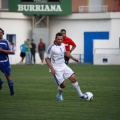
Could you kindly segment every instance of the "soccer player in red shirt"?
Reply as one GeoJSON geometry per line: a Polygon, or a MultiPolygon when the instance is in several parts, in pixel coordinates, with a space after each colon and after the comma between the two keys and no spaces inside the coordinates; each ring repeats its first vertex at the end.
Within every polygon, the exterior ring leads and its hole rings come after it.
{"type": "MultiPolygon", "coordinates": [[[[64,43],[65,44],[66,52],[70,54],[76,48],[76,44],[73,41],[72,39],[66,36],[66,30],[65,29],[61,29],[61,33],[63,37],[63,40],[62,43],[64,43]],[[72,46],[72,47],[71,46],[72,46]],[[70,47],[71,47],[71,48],[70,47]]],[[[68,64],[69,61],[69,57],[65,56],[65,63],[68,64]]]]}

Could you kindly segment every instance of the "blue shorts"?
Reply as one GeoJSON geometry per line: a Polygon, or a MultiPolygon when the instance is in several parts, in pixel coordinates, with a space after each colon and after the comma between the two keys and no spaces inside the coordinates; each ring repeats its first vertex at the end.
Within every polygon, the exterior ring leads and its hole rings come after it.
{"type": "Polygon", "coordinates": [[[1,71],[7,76],[9,76],[11,72],[11,69],[9,64],[4,66],[0,64],[0,71],[1,71]]]}

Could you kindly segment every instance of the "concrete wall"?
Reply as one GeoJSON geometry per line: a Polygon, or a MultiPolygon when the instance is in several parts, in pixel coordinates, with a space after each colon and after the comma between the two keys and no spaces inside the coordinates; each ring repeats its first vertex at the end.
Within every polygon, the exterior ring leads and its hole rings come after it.
{"type": "Polygon", "coordinates": [[[119,64],[120,66],[120,39],[119,41],[120,37],[120,32],[119,34],[120,26],[120,15],[118,14],[113,14],[112,12],[111,17],[111,26],[110,33],[110,37],[109,41],[94,41],[94,46],[96,46],[92,49],[94,49],[94,64],[103,65],[112,64],[117,65],[119,64]],[[104,62],[103,60],[104,58],[107,59],[107,62],[104,62]],[[104,48],[106,49],[98,49],[100,48],[104,48]],[[100,51],[102,50],[102,52],[100,51]]]}
{"type": "Polygon", "coordinates": [[[16,34],[16,51],[15,55],[10,55],[11,64],[12,63],[19,63],[20,61],[20,45],[24,43],[24,42],[27,38],[31,38],[32,34],[31,36],[31,32],[32,26],[31,25],[32,21],[31,23],[31,18],[27,16],[25,16],[21,13],[15,13],[1,12],[0,15],[0,26],[3,30],[4,28],[5,33],[3,37],[6,38],[6,34],[16,34]]]}
{"type": "MultiPolygon", "coordinates": [[[[67,30],[67,36],[73,39],[77,45],[77,47],[73,52],[72,54],[78,54],[76,55],[83,54],[84,54],[84,33],[87,32],[109,32],[109,40],[97,40],[97,39],[93,41],[93,51],[98,48],[102,49],[103,48],[119,48],[119,41],[120,33],[119,35],[120,27],[120,14],[118,13],[83,13],[85,14],[79,13],[75,13],[67,16],[50,16],[50,24],[49,35],[50,33],[49,40],[51,44],[53,42],[55,38],[55,34],[61,30],[63,28],[67,30]]],[[[0,15],[0,27],[4,29],[5,31],[4,39],[5,37],[6,39],[6,34],[16,34],[16,54],[15,54],[12,62],[15,64],[20,62],[20,45],[28,38],[32,39],[32,21],[31,17],[27,16],[25,16],[21,13],[15,13],[1,12],[0,15]]],[[[94,64],[101,64],[100,62],[96,63],[97,60],[98,62],[98,60],[94,55],[94,64]]],[[[40,60],[37,53],[36,55],[37,63],[40,63],[40,60]]]]}
{"type": "MultiPolygon", "coordinates": [[[[97,39],[93,41],[93,52],[94,54],[94,49],[99,48],[119,48],[119,41],[120,33],[119,35],[120,27],[119,25],[120,21],[120,17],[119,13],[93,13],[95,14],[90,13],[88,14],[74,14],[67,16],[57,16],[51,17],[50,22],[50,37],[51,43],[53,42],[56,32],[60,31],[63,28],[67,30],[67,36],[68,36],[74,40],[77,45],[77,47],[73,52],[72,54],[84,54],[84,33],[87,32],[102,32],[107,31],[109,34],[109,40],[97,40],[97,39]]],[[[92,64],[101,64],[102,60],[101,62],[95,62],[98,60],[94,55],[94,63],[92,64]]],[[[109,63],[112,64],[112,62],[109,63]]],[[[118,65],[118,62],[117,63],[118,65]]]]}
{"type": "Polygon", "coordinates": [[[73,14],[69,16],[65,17],[64,16],[62,17],[52,17],[50,20],[50,35],[51,41],[54,40],[55,34],[57,32],[64,28],[67,32],[67,36],[73,39],[77,45],[77,47],[73,52],[73,54],[84,54],[84,32],[95,31],[110,31],[111,27],[111,21],[109,17],[109,19],[105,19],[105,17],[108,15],[104,16],[104,14],[100,14],[100,15],[93,13],[95,14],[73,14]]]}

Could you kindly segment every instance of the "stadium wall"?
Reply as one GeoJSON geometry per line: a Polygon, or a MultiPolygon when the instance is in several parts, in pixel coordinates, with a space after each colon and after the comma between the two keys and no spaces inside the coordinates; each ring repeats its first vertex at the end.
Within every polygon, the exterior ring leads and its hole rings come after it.
{"type": "Polygon", "coordinates": [[[24,42],[27,38],[31,38],[31,33],[32,25],[31,27],[32,22],[31,21],[31,17],[26,16],[21,13],[16,13],[4,12],[0,12],[0,28],[4,29],[5,33],[3,37],[6,39],[6,35],[8,34],[12,34],[16,35],[16,46],[15,44],[16,48],[15,55],[9,55],[11,64],[15,64],[19,63],[21,59],[20,56],[20,45],[24,43],[24,42]]]}
{"type": "MultiPolygon", "coordinates": [[[[104,40],[98,39],[94,39],[92,45],[93,43],[93,54],[95,54],[94,51],[94,50],[98,48],[102,49],[107,48],[119,48],[119,41],[120,33],[119,35],[120,27],[120,14],[118,13],[83,13],[85,14],[79,13],[73,13],[73,14],[65,16],[49,16],[50,18],[49,35],[51,36],[47,39],[49,39],[50,43],[52,43],[55,37],[55,34],[61,30],[63,28],[67,30],[67,36],[73,39],[77,45],[77,48],[71,53],[79,56],[80,54],[84,54],[84,48],[85,32],[108,32],[109,34],[109,39],[104,40]]],[[[28,38],[30,38],[31,40],[32,34],[32,29],[33,31],[32,24],[32,16],[26,16],[21,13],[1,12],[0,15],[0,27],[4,29],[5,31],[4,39],[5,37],[6,39],[6,34],[16,34],[16,54],[12,56],[10,56],[11,58],[11,62],[12,64],[16,64],[20,62],[20,45],[28,38]]],[[[95,62],[99,60],[93,55],[93,64],[101,64],[101,62],[95,62]]],[[[40,60],[38,54],[36,54],[37,63],[40,63],[40,60]]],[[[113,62],[109,63],[112,64],[112,63],[113,62]]],[[[120,64],[120,63],[116,63],[119,64],[120,64]]]]}
{"type": "MultiPolygon", "coordinates": [[[[95,55],[94,54],[94,50],[97,48],[119,48],[119,39],[120,35],[119,32],[120,28],[119,26],[120,18],[120,14],[118,13],[96,13],[76,14],[78,13],[67,16],[55,16],[51,17],[50,26],[51,30],[50,37],[52,41],[54,38],[54,33],[55,33],[61,30],[59,29],[65,28],[67,31],[67,36],[71,37],[75,42],[77,44],[77,48],[74,50],[72,54],[85,54],[84,48],[85,38],[85,34],[83,34],[87,32],[92,33],[92,32],[96,33],[99,32],[99,33],[104,32],[106,33],[107,31],[108,35],[107,38],[103,40],[101,37],[96,39],[96,36],[93,37],[93,45],[92,49],[93,53],[93,64],[115,64],[114,60],[111,60],[114,62],[106,63],[101,63],[104,61],[99,62],[95,55]],[[54,27],[55,26],[57,27],[54,27]]],[[[118,63],[119,62],[115,63],[118,64],[118,63]]],[[[101,54],[103,54],[102,52],[101,54]]]]}

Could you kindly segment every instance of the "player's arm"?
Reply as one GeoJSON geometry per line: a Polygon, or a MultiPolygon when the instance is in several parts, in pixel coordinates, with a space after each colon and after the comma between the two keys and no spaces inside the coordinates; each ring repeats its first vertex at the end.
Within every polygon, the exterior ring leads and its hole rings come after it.
{"type": "Polygon", "coordinates": [[[55,70],[51,64],[50,59],[51,58],[45,58],[45,60],[47,64],[50,69],[52,74],[55,74],[56,73],[55,70]]]}
{"type": "Polygon", "coordinates": [[[9,50],[5,50],[1,48],[0,47],[0,51],[5,53],[8,54],[14,54],[14,52],[9,50]]]}
{"type": "Polygon", "coordinates": [[[70,54],[66,52],[65,51],[65,56],[69,57],[70,58],[76,62],[80,63],[79,62],[79,60],[75,58],[70,54]]]}
{"type": "Polygon", "coordinates": [[[72,46],[70,52],[71,53],[76,47],[77,46],[72,46]]]}
{"type": "Polygon", "coordinates": [[[32,47],[33,46],[29,45],[25,47],[31,49],[32,47]]]}
{"type": "Polygon", "coordinates": [[[30,50],[32,47],[32,45],[29,45],[30,50]]]}
{"type": "Polygon", "coordinates": [[[76,48],[76,44],[70,39],[70,45],[72,46],[70,52],[70,53],[76,48]]]}

